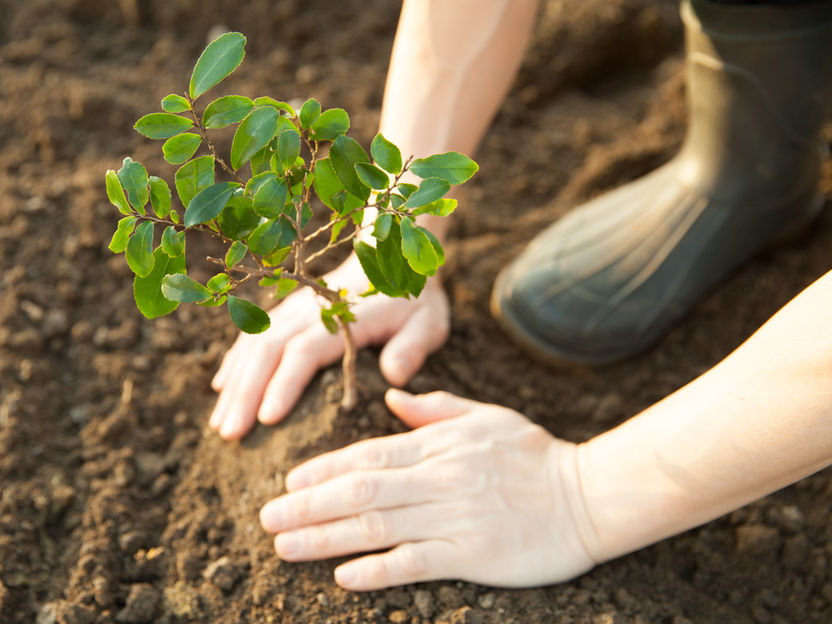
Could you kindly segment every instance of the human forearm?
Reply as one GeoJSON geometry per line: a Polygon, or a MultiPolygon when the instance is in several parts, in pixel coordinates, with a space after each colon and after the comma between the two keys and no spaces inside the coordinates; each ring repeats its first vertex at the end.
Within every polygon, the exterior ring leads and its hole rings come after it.
{"type": "MultiPolygon", "coordinates": [[[[533,23],[538,0],[411,0],[404,3],[391,58],[380,122],[380,131],[401,148],[403,155],[419,157],[449,151],[473,154],[509,88],[519,66],[533,23]]],[[[420,221],[442,239],[447,228],[447,219],[423,216],[420,221]]]]}
{"type": "Polygon", "coordinates": [[[698,379],[621,426],[578,447],[578,459],[581,487],[592,527],[584,531],[585,542],[597,561],[609,559],[708,521],[816,471],[832,462],[832,332],[828,327],[832,298],[832,272],[804,291],[723,362],[698,379]]]}

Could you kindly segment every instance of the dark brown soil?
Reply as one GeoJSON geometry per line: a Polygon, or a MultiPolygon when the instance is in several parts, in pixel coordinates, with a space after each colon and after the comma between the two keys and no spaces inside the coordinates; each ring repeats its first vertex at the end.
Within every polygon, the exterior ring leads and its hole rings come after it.
{"type": "MultiPolygon", "coordinates": [[[[400,429],[381,403],[383,387],[372,351],[361,354],[362,405],[354,417],[337,416],[338,370],[321,373],[292,418],[276,428],[259,427],[243,443],[223,443],[205,426],[213,399],[208,381],[235,333],[224,313],[190,306],[156,322],[142,319],[132,303],[129,270],[105,249],[117,216],[104,196],[103,173],[129,153],[163,176],[171,173],[158,148],[132,131],[132,123],[171,91],[181,91],[211,28],[222,24],[249,36],[248,60],[226,85],[229,91],[287,99],[311,97],[350,110],[356,135],[367,143],[376,127],[386,65],[399,7],[390,0],[250,0],[242,3],[213,0],[0,0],[0,406],[0,621],[5,623],[206,622],[581,623],[832,622],[831,472],[826,471],[692,532],[600,567],[574,582],[539,589],[500,590],[458,582],[440,582],[363,594],[344,593],[332,581],[333,562],[293,564],[278,561],[256,519],[261,503],[280,492],[282,475],[302,459],[358,439],[400,429]]],[[[805,241],[755,260],[708,299],[654,351],[634,361],[600,370],[551,370],[530,360],[504,337],[486,310],[494,274],[537,230],[581,201],[644,173],[672,155],[683,137],[685,119],[679,19],[674,2],[651,0],[553,0],[544,3],[535,38],[518,81],[477,157],[482,166],[454,223],[447,284],[453,303],[453,336],[410,385],[416,391],[443,389],[516,408],[563,438],[579,442],[613,426],[684,384],[720,360],[798,291],[829,268],[832,220],[824,216],[805,241]]],[[[832,192],[832,169],[827,162],[824,191],[832,192]]]]}

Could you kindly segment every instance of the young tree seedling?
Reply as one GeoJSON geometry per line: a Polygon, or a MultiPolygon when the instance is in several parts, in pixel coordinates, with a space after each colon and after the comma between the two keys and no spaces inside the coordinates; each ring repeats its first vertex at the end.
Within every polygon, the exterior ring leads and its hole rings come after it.
{"type": "Polygon", "coordinates": [[[149,139],[164,140],[162,150],[165,161],[178,166],[173,182],[180,205],[175,206],[168,182],[147,172],[143,165],[127,156],[119,170],[106,171],[106,190],[109,199],[122,215],[108,248],[115,253],[123,253],[134,276],[133,290],[137,307],[147,319],[171,313],[181,303],[227,307],[234,324],[245,333],[260,333],[270,326],[269,316],[257,305],[234,294],[241,285],[254,279],[281,300],[299,285],[311,288],[321,301],[321,320],[329,332],[340,332],[344,341],[342,406],[348,410],[356,406],[355,344],[349,324],[355,321],[351,308],[355,301],[342,289],[315,277],[309,265],[344,244],[351,244],[371,286],[364,296],[380,293],[393,297],[419,296],[427,280],[445,260],[441,245],[428,230],[416,224],[415,217],[423,214],[447,216],[456,208],[456,200],[444,197],[453,185],[464,183],[479,169],[476,163],[462,154],[451,152],[403,161],[401,151],[379,132],[372,141],[369,156],[361,144],[346,135],[351,123],[343,108],[322,109],[318,101],[309,98],[297,111],[285,101],[226,94],[198,110],[198,99],[228,76],[243,62],[246,37],[231,31],[218,37],[205,48],[194,66],[187,93],[167,95],[161,102],[162,111],[145,115],[136,122],[135,129],[149,139]],[[188,237],[197,232],[212,236],[225,246],[224,256],[206,258],[218,271],[204,285],[188,275],[184,251],[188,237]],[[211,131],[235,126],[229,159],[221,158],[211,138],[211,131]],[[371,234],[376,246],[357,239],[368,207],[377,211],[371,234]],[[324,206],[324,223],[313,228],[314,197],[324,206]],[[418,185],[404,181],[407,172],[421,180],[418,185]]]}

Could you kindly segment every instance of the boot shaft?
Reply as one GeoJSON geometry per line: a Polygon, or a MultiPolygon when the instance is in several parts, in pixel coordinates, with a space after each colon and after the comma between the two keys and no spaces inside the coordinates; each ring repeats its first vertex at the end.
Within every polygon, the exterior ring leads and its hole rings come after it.
{"type": "Polygon", "coordinates": [[[685,145],[679,157],[684,161],[685,180],[702,192],[729,201],[739,198],[757,197],[770,203],[772,198],[788,201],[789,197],[817,184],[820,130],[832,103],[832,2],[826,1],[790,6],[764,5],[729,5],[703,0],[685,0],[681,11],[686,30],[686,48],[689,113],[689,127],[685,145]]]}

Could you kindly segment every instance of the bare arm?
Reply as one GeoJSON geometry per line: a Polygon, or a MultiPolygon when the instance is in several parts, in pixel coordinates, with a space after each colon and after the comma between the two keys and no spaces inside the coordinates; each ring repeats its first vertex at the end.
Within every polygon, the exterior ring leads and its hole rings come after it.
{"type": "MultiPolygon", "coordinates": [[[[506,94],[517,72],[534,23],[539,0],[410,0],[404,3],[391,58],[380,122],[380,131],[400,147],[404,155],[424,156],[450,150],[473,154],[506,94]]],[[[431,217],[424,222],[438,237],[444,238],[447,220],[431,217]]]]}
{"type": "MultiPolygon", "coordinates": [[[[405,3],[398,28],[384,98],[380,131],[400,147],[404,155],[424,156],[445,151],[473,152],[505,95],[517,69],[531,28],[538,0],[412,0],[405,3]]],[[[258,336],[241,335],[225,358],[211,385],[221,394],[209,422],[224,438],[240,438],[250,430],[256,418],[269,425],[284,419],[318,369],[338,359],[344,350],[340,339],[327,333],[317,319],[320,309],[312,293],[302,288],[271,311],[272,329],[258,336]]],[[[380,362],[382,372],[392,384],[404,384],[419,369],[427,355],[444,344],[449,328],[449,305],[438,279],[432,278],[418,299],[391,299],[381,295],[361,302],[354,308],[358,321],[353,329],[359,346],[385,343],[380,362]]],[[[325,279],[354,293],[364,292],[369,284],[354,255],[325,279]]],[[[443,240],[447,228],[446,219],[422,215],[418,220],[443,240]]],[[[374,219],[368,210],[366,221],[374,219]]]]}
{"type": "Polygon", "coordinates": [[[578,447],[577,465],[589,523],[583,531],[584,542],[595,561],[607,560],[711,520],[812,473],[832,463],[832,271],[807,288],[722,363],[683,388],[617,428],[578,447]]]}

